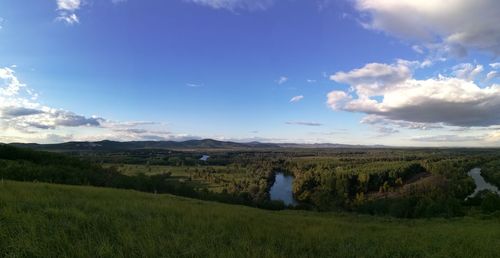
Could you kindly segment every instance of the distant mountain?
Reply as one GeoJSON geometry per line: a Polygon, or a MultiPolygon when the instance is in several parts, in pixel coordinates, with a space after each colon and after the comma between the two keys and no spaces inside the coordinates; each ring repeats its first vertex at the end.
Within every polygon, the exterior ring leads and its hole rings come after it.
{"type": "Polygon", "coordinates": [[[33,149],[58,151],[83,151],[87,150],[92,151],[103,151],[143,149],[234,149],[257,148],[278,148],[278,145],[274,144],[256,142],[246,143],[240,143],[214,140],[210,139],[204,139],[202,140],[191,140],[179,142],[175,141],[140,141],[122,142],[105,140],[96,142],[69,142],[57,144],[38,144],[30,143],[26,144],[22,143],[14,143],[10,145],[21,147],[24,147],[33,149]]]}
{"type": "Polygon", "coordinates": [[[282,144],[276,144],[280,147],[285,148],[384,148],[388,146],[382,145],[355,145],[345,144],[325,143],[304,144],[292,143],[284,143],[282,144]]]}
{"type": "Polygon", "coordinates": [[[204,139],[202,140],[174,141],[135,141],[125,142],[111,141],[107,140],[94,142],[69,142],[57,144],[13,143],[11,145],[39,150],[60,151],[115,151],[126,150],[149,149],[167,149],[178,150],[201,149],[244,149],[275,148],[362,148],[382,148],[387,146],[379,145],[358,145],[336,144],[325,143],[315,144],[308,144],[286,143],[279,144],[275,143],[267,143],[255,142],[241,143],[225,141],[219,141],[211,139],[204,139]]]}

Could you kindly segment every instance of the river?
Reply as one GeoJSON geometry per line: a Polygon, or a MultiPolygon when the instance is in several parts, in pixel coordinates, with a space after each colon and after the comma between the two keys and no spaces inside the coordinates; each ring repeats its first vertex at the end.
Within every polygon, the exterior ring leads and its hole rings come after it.
{"type": "Polygon", "coordinates": [[[481,174],[481,169],[479,168],[474,168],[468,172],[468,175],[473,178],[474,181],[476,185],[476,189],[475,190],[468,198],[470,197],[474,197],[477,193],[483,190],[489,190],[498,194],[500,194],[499,188],[495,186],[485,181],[485,180],[481,174]]]}
{"type": "Polygon", "coordinates": [[[280,172],[275,174],[275,181],[271,188],[270,189],[270,199],[273,200],[279,200],[283,201],[286,205],[296,205],[297,203],[293,196],[293,183],[294,177],[289,175],[285,175],[285,174],[280,172]]]}

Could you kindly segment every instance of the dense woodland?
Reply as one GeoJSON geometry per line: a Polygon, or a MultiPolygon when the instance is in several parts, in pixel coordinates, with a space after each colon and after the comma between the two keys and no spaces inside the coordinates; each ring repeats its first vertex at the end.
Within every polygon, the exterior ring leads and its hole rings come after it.
{"type": "Polygon", "coordinates": [[[482,165],[482,174],[488,181],[497,186],[500,186],[500,159],[496,160],[494,160],[486,163],[482,165]]]}
{"type": "Polygon", "coordinates": [[[475,166],[482,166],[486,180],[499,185],[500,179],[500,150],[452,149],[264,149],[246,150],[178,151],[159,149],[145,149],[117,151],[72,151],[65,154],[52,153],[2,145],[0,149],[0,175],[1,179],[121,188],[156,193],[168,193],[195,198],[247,205],[270,209],[292,208],[325,211],[350,211],[378,215],[388,215],[407,218],[440,216],[445,217],[461,216],[476,211],[490,213],[500,210],[500,198],[495,194],[484,192],[473,198],[466,198],[475,188],[473,181],[466,173],[475,166]],[[279,171],[295,176],[293,188],[294,195],[299,204],[293,207],[287,207],[280,201],[270,201],[269,190],[274,182],[274,175],[279,171]],[[136,173],[122,173],[122,166],[134,164],[143,169],[136,173]],[[206,162],[199,159],[205,153],[211,157],[206,162]]]}

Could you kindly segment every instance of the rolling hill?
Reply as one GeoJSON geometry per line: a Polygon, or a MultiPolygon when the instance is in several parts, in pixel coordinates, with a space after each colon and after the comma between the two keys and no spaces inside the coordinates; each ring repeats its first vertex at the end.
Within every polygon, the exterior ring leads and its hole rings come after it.
{"type": "Polygon", "coordinates": [[[22,183],[1,180],[0,185],[0,257],[498,257],[500,219],[496,218],[472,218],[407,220],[340,213],[318,213],[299,211],[269,211],[240,206],[201,201],[168,195],[147,194],[133,191],[88,187],[67,186],[37,183],[22,183]]]}
{"type": "Polygon", "coordinates": [[[69,142],[54,144],[17,143],[11,143],[10,145],[40,150],[53,151],[118,151],[144,149],[161,149],[184,150],[204,150],[211,149],[215,150],[219,149],[223,150],[234,149],[260,149],[283,148],[309,149],[312,148],[324,149],[333,148],[382,148],[387,146],[379,145],[358,145],[336,144],[327,143],[319,144],[276,143],[248,142],[244,143],[227,141],[221,141],[210,139],[205,139],[201,140],[173,141],[133,141],[125,142],[105,140],[94,142],[69,142]]]}
{"type": "Polygon", "coordinates": [[[277,148],[280,146],[274,144],[254,142],[246,143],[240,143],[214,140],[210,139],[205,139],[203,140],[173,141],[140,141],[122,142],[105,140],[96,142],[70,142],[55,144],[12,143],[11,145],[19,147],[23,147],[40,150],[59,151],[110,151],[123,150],[146,149],[234,149],[257,148],[277,148]]]}

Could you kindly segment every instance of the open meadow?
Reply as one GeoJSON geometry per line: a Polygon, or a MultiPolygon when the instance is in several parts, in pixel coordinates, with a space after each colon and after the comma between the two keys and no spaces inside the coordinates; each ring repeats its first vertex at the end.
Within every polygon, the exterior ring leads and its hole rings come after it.
{"type": "Polygon", "coordinates": [[[269,211],[241,206],[202,201],[167,195],[142,193],[134,191],[87,187],[54,185],[42,183],[24,183],[5,181],[0,183],[0,256],[5,257],[223,257],[468,257],[497,257],[500,244],[500,217],[470,217],[450,219],[399,219],[342,213],[319,213],[299,211],[269,211]]]}

